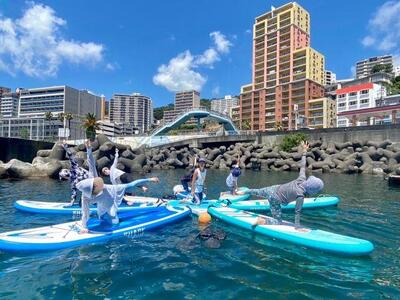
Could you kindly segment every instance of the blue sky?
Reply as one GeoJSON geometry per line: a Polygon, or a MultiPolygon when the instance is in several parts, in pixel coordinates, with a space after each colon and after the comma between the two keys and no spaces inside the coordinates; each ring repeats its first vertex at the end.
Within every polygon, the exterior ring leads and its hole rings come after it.
{"type": "MultiPolygon", "coordinates": [[[[251,81],[251,56],[252,36],[250,32],[255,17],[269,10],[271,5],[278,7],[288,1],[242,0],[204,0],[198,1],[170,0],[124,1],[120,0],[106,1],[91,0],[81,1],[40,1],[0,0],[0,86],[19,87],[34,87],[63,84],[78,88],[88,89],[98,94],[105,94],[108,100],[114,93],[125,93],[140,92],[153,98],[155,106],[173,102],[174,89],[193,86],[201,88],[201,96],[208,98],[222,96],[226,94],[239,94],[240,86],[251,81]]],[[[342,1],[303,0],[298,2],[311,13],[311,45],[326,56],[326,68],[337,73],[339,78],[352,77],[351,68],[357,60],[369,56],[391,53],[398,54],[400,42],[400,22],[398,17],[400,10],[400,1],[342,1]],[[397,33],[388,32],[397,28],[397,33]]]]}

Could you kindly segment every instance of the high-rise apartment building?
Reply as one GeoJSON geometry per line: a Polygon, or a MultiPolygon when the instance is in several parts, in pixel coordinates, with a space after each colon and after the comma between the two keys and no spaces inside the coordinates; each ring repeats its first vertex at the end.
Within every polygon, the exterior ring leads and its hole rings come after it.
{"type": "Polygon", "coordinates": [[[241,123],[245,122],[249,124],[252,130],[272,130],[278,122],[284,129],[295,129],[295,117],[294,108],[298,109],[297,114],[307,118],[308,114],[309,100],[324,97],[325,60],[323,55],[310,47],[310,17],[308,12],[294,1],[255,18],[253,29],[253,62],[252,83],[241,87],[240,104],[241,123]]]}
{"type": "Polygon", "coordinates": [[[18,108],[19,96],[17,93],[13,93],[9,92],[10,93],[4,93],[1,98],[0,107],[0,115],[4,118],[8,118],[17,117],[18,113],[18,108]]]}
{"type": "Polygon", "coordinates": [[[175,96],[175,106],[173,110],[170,110],[164,111],[164,121],[168,123],[172,121],[179,115],[184,111],[200,107],[200,94],[198,91],[194,90],[187,90],[189,91],[185,91],[177,92],[175,96]]]}
{"type": "Polygon", "coordinates": [[[389,64],[393,65],[393,59],[392,55],[387,55],[383,56],[371,57],[370,58],[359,61],[356,64],[356,78],[361,78],[366,77],[370,75],[372,70],[375,65],[382,65],[389,64]]]}
{"type": "Polygon", "coordinates": [[[213,99],[211,102],[211,110],[214,111],[230,116],[231,107],[236,106],[238,106],[239,102],[239,98],[234,96],[234,97],[227,95],[223,98],[219,99],[213,99]]]}
{"type": "Polygon", "coordinates": [[[189,90],[191,91],[185,91],[177,92],[175,96],[175,110],[178,111],[183,111],[189,109],[196,108],[200,107],[200,94],[199,92],[194,90],[189,90]]]}
{"type": "Polygon", "coordinates": [[[336,81],[336,74],[331,71],[327,70],[325,70],[325,77],[324,84],[326,85],[330,85],[336,83],[337,79],[336,81]]]}
{"type": "Polygon", "coordinates": [[[400,76],[400,66],[396,66],[394,69],[394,75],[395,77],[400,76]]]}
{"type": "Polygon", "coordinates": [[[143,95],[139,93],[134,93],[130,95],[126,94],[114,94],[110,102],[110,121],[122,124],[126,124],[133,127],[138,129],[142,133],[149,131],[150,128],[153,121],[153,107],[151,98],[147,96],[143,95]]]}

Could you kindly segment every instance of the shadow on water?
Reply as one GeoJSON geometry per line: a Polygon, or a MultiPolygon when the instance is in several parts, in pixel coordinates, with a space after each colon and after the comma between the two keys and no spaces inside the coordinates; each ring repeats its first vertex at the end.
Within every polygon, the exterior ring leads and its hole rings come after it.
{"type": "MultiPolygon", "coordinates": [[[[400,291],[400,242],[398,238],[400,199],[400,190],[389,188],[387,182],[378,177],[368,176],[321,174],[321,178],[325,181],[325,193],[340,195],[341,201],[337,207],[302,212],[302,223],[311,227],[370,240],[375,246],[374,252],[368,257],[343,257],[265,238],[214,220],[212,225],[228,234],[227,239],[222,241],[220,249],[209,249],[196,237],[200,230],[196,218],[188,219],[153,232],[146,232],[139,238],[118,238],[102,244],[89,245],[46,253],[24,254],[0,253],[0,298],[29,299],[33,298],[64,299],[132,298],[137,299],[212,299],[246,298],[298,299],[307,298],[365,299],[398,298],[400,291]]],[[[53,201],[66,201],[69,195],[68,183],[49,180],[27,180],[23,181],[0,181],[0,232],[42,226],[69,221],[69,217],[27,214],[15,211],[12,203],[18,199],[53,201]]],[[[244,186],[259,187],[285,182],[295,178],[297,174],[293,173],[258,172],[244,171],[239,183],[244,186]]],[[[158,186],[150,185],[149,197],[170,194],[184,170],[171,170],[152,172],[162,180],[158,186]]],[[[209,198],[216,198],[224,185],[227,172],[209,169],[207,181],[209,198]]],[[[293,220],[293,212],[283,212],[284,219],[293,220]]]]}

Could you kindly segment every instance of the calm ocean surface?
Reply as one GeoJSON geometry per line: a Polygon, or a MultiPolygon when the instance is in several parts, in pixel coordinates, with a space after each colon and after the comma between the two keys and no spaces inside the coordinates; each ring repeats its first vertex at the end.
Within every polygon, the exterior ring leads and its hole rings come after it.
{"type": "MultiPolygon", "coordinates": [[[[368,176],[321,174],[326,186],[325,193],[340,195],[341,201],[338,207],[318,210],[303,211],[302,221],[304,225],[370,240],[376,247],[370,256],[359,258],[342,257],[251,235],[247,232],[214,220],[212,226],[225,231],[228,236],[219,249],[208,249],[196,237],[199,231],[197,219],[190,218],[134,239],[125,237],[104,243],[57,251],[29,255],[0,253],[0,299],[218,299],[400,299],[400,189],[389,188],[386,182],[378,177],[368,176]]],[[[69,221],[69,217],[27,214],[16,211],[12,202],[18,199],[65,201],[69,195],[69,183],[52,180],[37,180],[11,181],[1,180],[0,185],[0,232],[55,224],[69,221]]],[[[296,177],[296,173],[257,172],[247,171],[240,177],[240,186],[258,187],[286,182],[296,177]]],[[[174,170],[154,172],[150,175],[158,175],[161,181],[159,185],[150,185],[149,196],[160,196],[170,193],[184,171],[174,170]]],[[[209,198],[215,198],[225,186],[226,171],[208,170],[207,182],[209,198]]],[[[293,213],[285,212],[283,217],[293,221],[293,213]]]]}

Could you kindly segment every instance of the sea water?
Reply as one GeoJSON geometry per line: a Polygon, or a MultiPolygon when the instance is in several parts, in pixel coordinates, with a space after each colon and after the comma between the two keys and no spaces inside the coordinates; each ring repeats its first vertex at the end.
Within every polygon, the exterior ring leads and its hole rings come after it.
{"type": "MultiPolygon", "coordinates": [[[[325,183],[324,193],[337,195],[342,199],[338,207],[302,211],[302,223],[311,227],[366,239],[375,244],[375,250],[371,255],[363,257],[344,257],[264,238],[214,220],[211,228],[225,231],[227,237],[218,249],[207,248],[197,237],[200,229],[195,217],[134,237],[123,237],[100,244],[86,245],[74,248],[35,254],[13,254],[0,252],[0,299],[232,299],[400,299],[400,190],[388,187],[388,183],[379,176],[320,174],[325,183]]],[[[70,221],[69,217],[63,216],[30,214],[17,211],[13,208],[13,202],[18,199],[49,201],[68,201],[69,183],[47,180],[0,181],[0,232],[50,225],[70,221]]],[[[297,173],[260,172],[244,171],[239,180],[240,186],[259,187],[286,182],[295,178],[297,173]]],[[[160,197],[172,193],[172,188],[183,174],[182,170],[152,172],[151,176],[159,176],[160,184],[149,184],[148,196],[160,197]]],[[[225,186],[226,171],[209,170],[206,180],[208,198],[216,198],[225,186]]],[[[293,220],[293,212],[283,212],[283,219],[293,220]]]]}

